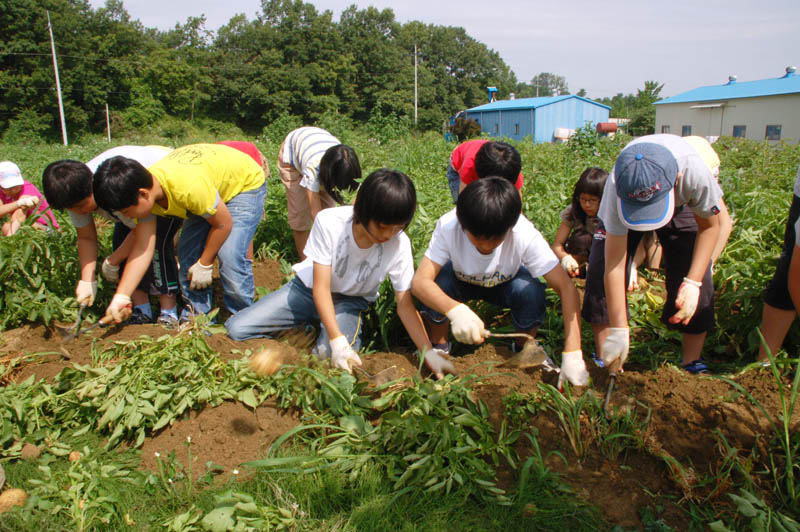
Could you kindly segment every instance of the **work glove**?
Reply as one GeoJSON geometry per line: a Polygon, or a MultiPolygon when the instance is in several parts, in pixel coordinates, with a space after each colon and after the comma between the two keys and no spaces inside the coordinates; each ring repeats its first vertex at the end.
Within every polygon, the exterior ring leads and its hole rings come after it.
{"type": "Polygon", "coordinates": [[[21,208],[25,208],[28,209],[33,207],[37,205],[39,201],[39,198],[35,196],[25,195],[16,200],[17,206],[21,208]]]}
{"type": "Polygon", "coordinates": [[[459,342],[469,344],[474,344],[481,343],[484,339],[484,335],[485,327],[482,321],[469,307],[461,302],[445,314],[451,323],[451,328],[454,338],[459,342]]]}
{"type": "Polygon", "coordinates": [[[124,294],[116,293],[113,297],[106,311],[106,316],[111,318],[116,323],[120,323],[128,318],[132,312],[132,305],[131,298],[124,294]]]}
{"type": "Polygon", "coordinates": [[[435,375],[437,379],[443,379],[446,373],[449,374],[456,374],[455,368],[451,361],[446,358],[443,350],[434,348],[432,349],[428,349],[423,352],[425,363],[429,370],[435,375]]]}
{"type": "Polygon", "coordinates": [[[190,281],[190,290],[200,290],[208,288],[212,282],[213,264],[208,266],[204,265],[198,260],[194,265],[189,268],[188,273],[188,277],[190,281]]]}
{"type": "Polygon", "coordinates": [[[76,290],[76,299],[79,305],[91,306],[95,299],[97,291],[97,281],[92,282],[79,280],[76,290]]]}
{"type": "Polygon", "coordinates": [[[677,298],[676,296],[675,305],[679,310],[669,319],[670,323],[679,323],[688,324],[695,313],[697,308],[702,282],[694,281],[684,276],[682,283],[679,288],[677,298]]]}
{"type": "Polygon", "coordinates": [[[561,258],[561,266],[567,274],[573,277],[577,276],[579,272],[580,267],[578,263],[572,255],[568,254],[561,258]]]}
{"type": "Polygon", "coordinates": [[[611,364],[619,359],[618,365],[620,369],[627,359],[630,345],[629,328],[625,327],[621,328],[615,328],[611,327],[608,336],[604,342],[602,348],[602,356],[605,368],[609,368],[611,364]]]}
{"type": "Polygon", "coordinates": [[[119,283],[120,278],[119,275],[120,265],[113,265],[109,263],[108,258],[103,261],[101,268],[102,277],[107,281],[115,284],[119,283]]]}
{"type": "Polygon", "coordinates": [[[630,292],[639,289],[638,278],[638,269],[631,267],[627,288],[627,291],[630,292]]]}
{"type": "Polygon", "coordinates": [[[331,340],[330,339],[331,355],[331,362],[333,367],[352,373],[352,366],[361,366],[362,362],[358,354],[351,347],[348,340],[343,334],[331,340]]]}
{"type": "Polygon", "coordinates": [[[558,381],[558,388],[561,389],[565,380],[569,381],[572,386],[586,386],[588,382],[589,376],[581,350],[562,353],[562,363],[558,381]]]}

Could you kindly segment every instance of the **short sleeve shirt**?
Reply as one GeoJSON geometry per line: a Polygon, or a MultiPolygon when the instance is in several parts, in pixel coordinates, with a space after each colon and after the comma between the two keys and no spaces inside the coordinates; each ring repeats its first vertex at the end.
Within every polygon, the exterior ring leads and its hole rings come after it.
{"type": "Polygon", "coordinates": [[[794,192],[793,190],[794,195],[800,197],[800,167],[798,167],[798,171],[796,179],[794,185],[794,192]]]}
{"type": "Polygon", "coordinates": [[[259,188],[264,184],[265,179],[263,169],[248,155],[234,148],[218,144],[196,144],[179,148],[148,168],[151,174],[157,179],[163,190],[168,202],[166,209],[155,203],[152,213],[158,216],[176,216],[184,219],[191,215],[206,217],[216,214],[219,201],[226,203],[238,194],[259,188]]]}
{"type": "MultiPolygon", "coordinates": [[[[58,229],[59,225],[53,215],[45,198],[35,185],[26,180],[23,180],[23,185],[19,196],[34,196],[40,199],[35,212],[43,214],[37,220],[38,223],[58,229]]],[[[0,200],[3,204],[7,204],[15,202],[17,198],[9,198],[0,188],[0,200]]]]}
{"type": "Polygon", "coordinates": [[[314,192],[319,192],[320,184],[318,173],[321,160],[328,149],[341,143],[338,139],[326,130],[315,127],[303,127],[294,130],[288,134],[283,143],[283,164],[289,164],[301,174],[300,185],[314,192]]]}
{"type": "Polygon", "coordinates": [[[550,272],[559,262],[546,240],[530,221],[521,215],[502,243],[488,255],[481,254],[470,242],[453,209],[438,220],[425,255],[431,261],[441,266],[451,261],[457,278],[464,282],[483,287],[492,287],[510,281],[518,273],[520,266],[525,266],[535,278],[550,272]]]}
{"type": "MultiPolygon", "coordinates": [[[[451,154],[451,164],[458,173],[462,181],[465,185],[471,183],[479,178],[475,168],[475,158],[477,153],[484,144],[489,141],[483,139],[467,141],[457,146],[451,154]]],[[[516,190],[522,190],[524,176],[520,173],[515,184],[516,190]]]]}
{"type": "Polygon", "coordinates": [[[323,210],[318,215],[313,224],[304,252],[307,258],[302,262],[292,267],[306,287],[313,288],[313,263],[331,266],[331,292],[351,296],[359,296],[371,301],[376,300],[381,283],[388,277],[395,291],[406,291],[410,289],[414,273],[414,265],[410,240],[404,232],[399,233],[388,241],[381,244],[375,244],[363,250],[356,244],[353,234],[353,206],[343,206],[323,210]]]}
{"type": "MultiPolygon", "coordinates": [[[[102,162],[116,156],[122,156],[136,161],[146,168],[157,162],[171,152],[171,148],[160,146],[140,146],[126,145],[112,148],[103,152],[86,163],[93,175],[102,162]]],[[[90,223],[93,213],[114,222],[119,222],[131,229],[135,227],[136,221],[118,212],[111,213],[99,207],[91,214],[77,214],[68,209],[68,213],[71,221],[76,228],[84,227],[90,223]]]]}
{"type": "Polygon", "coordinates": [[[582,229],[589,233],[593,234],[598,227],[600,219],[596,216],[587,216],[584,222],[582,222],[572,215],[572,205],[570,204],[560,212],[560,219],[569,227],[571,231],[578,229],[582,229]]]}
{"type": "MultiPolygon", "coordinates": [[[[686,205],[699,217],[708,218],[719,212],[719,202],[723,195],[722,191],[717,181],[704,161],[692,146],[680,137],[668,134],[659,134],[641,137],[628,144],[623,151],[643,142],[662,145],[672,153],[676,160],[680,176],[675,186],[675,208],[686,205]]],[[[598,214],[608,233],[616,235],[626,235],[628,229],[621,220],[618,209],[615,172],[613,168],[606,183],[598,214]]]]}

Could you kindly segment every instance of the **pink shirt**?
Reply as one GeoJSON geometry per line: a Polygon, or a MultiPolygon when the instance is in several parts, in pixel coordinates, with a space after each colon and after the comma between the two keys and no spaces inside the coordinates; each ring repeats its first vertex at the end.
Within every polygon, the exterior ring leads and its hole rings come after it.
{"type": "Polygon", "coordinates": [[[20,196],[37,196],[39,200],[37,212],[44,213],[36,222],[58,229],[59,225],[56,221],[51,210],[49,210],[49,205],[44,197],[37,187],[24,179],[22,189],[18,198],[11,198],[5,194],[0,187],[0,200],[4,204],[14,203],[20,196]]]}
{"type": "MultiPolygon", "coordinates": [[[[488,141],[484,139],[480,140],[473,140],[467,141],[457,146],[451,154],[451,164],[461,177],[461,181],[466,185],[478,179],[478,176],[475,169],[475,156],[482,146],[488,141]]],[[[520,191],[523,185],[523,175],[520,173],[514,186],[520,191]]]]}

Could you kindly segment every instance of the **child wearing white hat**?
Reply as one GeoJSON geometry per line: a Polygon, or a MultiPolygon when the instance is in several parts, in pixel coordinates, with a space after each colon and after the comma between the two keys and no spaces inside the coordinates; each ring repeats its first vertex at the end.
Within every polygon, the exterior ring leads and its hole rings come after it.
{"type": "Polygon", "coordinates": [[[23,179],[20,169],[16,164],[10,161],[1,161],[0,166],[0,202],[0,218],[9,217],[9,221],[2,224],[2,236],[11,236],[16,233],[23,222],[34,213],[43,213],[34,222],[33,226],[42,229],[54,228],[58,230],[59,226],[41,193],[33,184],[23,179]]]}

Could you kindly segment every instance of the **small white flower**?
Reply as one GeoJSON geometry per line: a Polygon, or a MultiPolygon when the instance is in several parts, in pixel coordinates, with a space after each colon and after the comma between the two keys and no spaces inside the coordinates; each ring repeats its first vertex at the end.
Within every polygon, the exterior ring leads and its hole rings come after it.
{"type": "Polygon", "coordinates": [[[158,458],[161,456],[159,452],[154,452],[155,457],[158,458]]]}
{"type": "Polygon", "coordinates": [[[234,469],[232,472],[233,475],[237,475],[239,474],[239,470],[238,469],[234,469]]]}
{"type": "Polygon", "coordinates": [[[173,479],[171,478],[168,479],[169,484],[173,484],[173,479]]]}
{"type": "Polygon", "coordinates": [[[187,443],[191,443],[191,436],[187,436],[186,439],[187,443]]]}

